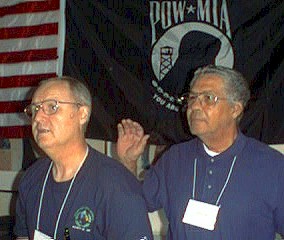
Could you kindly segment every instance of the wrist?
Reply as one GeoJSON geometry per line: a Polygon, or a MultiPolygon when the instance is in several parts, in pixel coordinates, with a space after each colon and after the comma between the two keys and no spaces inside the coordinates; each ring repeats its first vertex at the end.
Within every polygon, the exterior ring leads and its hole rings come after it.
{"type": "Polygon", "coordinates": [[[122,164],[135,176],[137,176],[137,159],[132,159],[125,157],[123,158],[121,158],[119,159],[122,164]]]}

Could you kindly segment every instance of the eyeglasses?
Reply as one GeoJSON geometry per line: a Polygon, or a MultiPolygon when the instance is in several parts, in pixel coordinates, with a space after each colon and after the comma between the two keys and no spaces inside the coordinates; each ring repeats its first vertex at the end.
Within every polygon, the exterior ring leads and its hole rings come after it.
{"type": "Polygon", "coordinates": [[[27,106],[24,110],[25,114],[30,118],[33,119],[41,108],[46,115],[51,115],[55,114],[58,110],[59,108],[59,104],[70,104],[75,105],[79,107],[83,105],[80,103],[73,102],[59,101],[52,99],[48,99],[41,102],[33,103],[27,106]]]}
{"type": "Polygon", "coordinates": [[[186,99],[187,99],[187,106],[190,107],[192,106],[194,102],[198,99],[199,100],[201,105],[204,106],[208,107],[213,106],[220,100],[227,100],[227,98],[225,98],[219,97],[213,94],[207,93],[189,93],[189,94],[186,99]]]}

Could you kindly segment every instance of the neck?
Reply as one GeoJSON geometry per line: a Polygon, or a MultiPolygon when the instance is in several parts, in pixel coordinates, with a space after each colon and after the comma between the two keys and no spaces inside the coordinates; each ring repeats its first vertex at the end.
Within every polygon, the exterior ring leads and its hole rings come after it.
{"type": "Polygon", "coordinates": [[[87,144],[86,143],[84,144],[80,144],[76,146],[73,146],[69,148],[64,148],[59,151],[53,152],[48,154],[48,155],[51,159],[53,162],[53,166],[52,171],[54,179],[56,182],[60,182],[67,181],[73,178],[75,174],[82,164],[85,159],[86,155],[87,148],[87,144]]]}
{"type": "Polygon", "coordinates": [[[222,135],[223,136],[209,137],[200,137],[200,138],[202,141],[207,147],[210,150],[217,153],[221,153],[227,150],[234,142],[237,137],[238,133],[238,130],[236,129],[232,131],[222,135]]]}

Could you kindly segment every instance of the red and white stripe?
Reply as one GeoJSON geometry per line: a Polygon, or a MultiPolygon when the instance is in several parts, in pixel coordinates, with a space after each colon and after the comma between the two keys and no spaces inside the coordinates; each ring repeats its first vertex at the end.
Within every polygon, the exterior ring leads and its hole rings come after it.
{"type": "Polygon", "coordinates": [[[64,10],[65,4],[64,0],[41,0],[37,1],[31,0],[0,0],[0,138],[20,138],[30,136],[30,125],[23,113],[23,109],[27,104],[29,100],[29,94],[40,80],[62,74],[63,57],[64,47],[64,10]]]}

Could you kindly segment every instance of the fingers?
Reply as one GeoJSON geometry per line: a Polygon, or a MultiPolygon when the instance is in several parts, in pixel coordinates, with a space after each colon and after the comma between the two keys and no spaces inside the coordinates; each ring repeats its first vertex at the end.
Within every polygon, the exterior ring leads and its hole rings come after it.
{"type": "Polygon", "coordinates": [[[128,135],[137,135],[138,137],[142,137],[144,134],[144,130],[142,126],[137,122],[134,121],[130,119],[122,119],[121,124],[120,122],[117,126],[118,130],[118,134],[119,136],[128,135]]]}
{"type": "Polygon", "coordinates": [[[134,135],[140,136],[138,137],[142,137],[144,134],[144,130],[141,125],[137,122],[133,122],[132,125],[132,132],[136,134],[134,135]]]}
{"type": "Polygon", "coordinates": [[[117,124],[118,136],[119,138],[123,136],[125,134],[124,131],[123,125],[120,123],[117,124]]]}
{"type": "Polygon", "coordinates": [[[129,135],[133,134],[136,130],[135,130],[136,128],[134,123],[135,122],[130,119],[122,119],[122,121],[121,122],[117,124],[118,134],[119,137],[121,137],[125,135],[129,135]]]}
{"type": "Polygon", "coordinates": [[[141,150],[142,148],[142,153],[144,151],[147,144],[148,140],[150,136],[151,135],[146,134],[148,135],[144,135],[141,139],[140,142],[140,145],[139,143],[141,150]]]}

